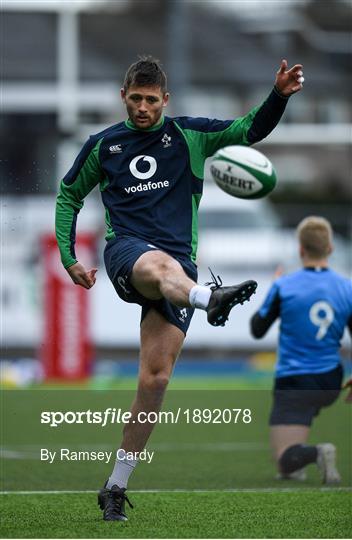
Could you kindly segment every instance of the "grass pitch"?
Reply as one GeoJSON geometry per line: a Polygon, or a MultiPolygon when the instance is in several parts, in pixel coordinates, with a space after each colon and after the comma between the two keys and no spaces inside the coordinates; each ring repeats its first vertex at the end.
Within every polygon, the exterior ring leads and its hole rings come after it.
{"type": "Polygon", "coordinates": [[[121,435],[122,426],[69,425],[52,428],[40,424],[40,411],[103,410],[111,405],[128,410],[134,392],[122,388],[91,390],[40,389],[29,391],[4,391],[2,399],[4,426],[2,432],[1,488],[1,537],[6,538],[280,538],[349,538],[352,532],[351,451],[351,408],[341,400],[322,412],[315,422],[311,433],[311,443],[331,441],[338,447],[338,466],[343,478],[342,489],[323,489],[316,465],[307,467],[308,478],[305,483],[275,480],[275,470],[270,456],[267,421],[271,403],[270,390],[250,390],[250,385],[236,386],[213,380],[212,384],[189,384],[186,390],[170,390],[163,410],[172,410],[178,407],[221,408],[231,407],[252,408],[253,421],[249,424],[239,423],[157,425],[147,448],[156,454],[151,464],[140,463],[130,482],[130,497],[135,509],[125,508],[130,520],[126,523],[104,523],[96,501],[96,493],[111,471],[112,463],[54,461],[53,465],[39,460],[40,448],[103,449],[116,449],[121,435]],[[47,493],[51,490],[60,491],[83,491],[83,493],[47,493]],[[46,493],[18,493],[24,492],[48,491],[46,493]]]}
{"type": "Polygon", "coordinates": [[[125,523],[103,522],[93,494],[29,495],[2,495],[2,537],[7,538],[199,538],[350,538],[352,533],[351,516],[351,493],[338,491],[312,491],[299,490],[287,492],[278,492],[270,491],[263,493],[246,492],[176,493],[131,493],[135,508],[128,511],[129,521],[125,523]]]}

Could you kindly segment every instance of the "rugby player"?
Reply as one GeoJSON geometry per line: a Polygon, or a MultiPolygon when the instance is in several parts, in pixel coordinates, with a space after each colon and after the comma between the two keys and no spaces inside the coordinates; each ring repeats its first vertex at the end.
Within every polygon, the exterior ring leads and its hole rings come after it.
{"type": "Polygon", "coordinates": [[[339,353],[340,341],[347,325],[352,335],[352,283],[328,267],[328,258],[333,249],[333,232],[330,224],[325,218],[312,216],[303,220],[298,226],[299,250],[303,268],[293,273],[279,277],[273,284],[261,308],[251,319],[251,328],[254,338],[262,338],[276,319],[280,318],[280,328],[279,347],[273,395],[273,405],[270,418],[270,440],[280,477],[304,480],[306,476],[304,466],[315,462],[322,473],[322,483],[331,484],[340,483],[340,476],[336,467],[336,447],[330,443],[306,445],[313,419],[321,409],[334,403],[340,394],[343,372],[339,353]]]}
{"type": "MultiPolygon", "coordinates": [[[[248,300],[258,285],[252,280],[225,288],[213,275],[214,281],[205,286],[197,285],[196,253],[197,247],[197,213],[203,187],[204,160],[226,144],[251,145],[267,136],[278,123],[285,109],[289,96],[303,88],[302,65],[298,64],[289,69],[284,59],[276,75],[275,86],[266,100],[243,117],[225,121],[186,117],[171,118],[163,115],[169,99],[165,74],[158,61],[151,57],[143,57],[128,68],[120,94],[129,118],[89,138],[70,170],[61,182],[56,208],[56,232],[63,265],[75,283],[88,289],[95,284],[97,268],[85,269],[77,259],[74,251],[76,219],[85,198],[95,186],[99,185],[105,210],[107,230],[104,257],[107,272],[117,293],[124,301],[139,304],[142,308],[141,320],[140,365],[137,394],[131,410],[131,422],[125,426],[118,460],[98,499],[105,520],[125,521],[126,482],[138,461],[127,456],[144,448],[153,428],[153,424],[136,422],[139,411],[159,411],[168,382],[191,320],[195,308],[206,310],[208,322],[215,326],[224,325],[232,308],[248,300]]],[[[116,321],[117,330],[123,321],[116,321]]]]}

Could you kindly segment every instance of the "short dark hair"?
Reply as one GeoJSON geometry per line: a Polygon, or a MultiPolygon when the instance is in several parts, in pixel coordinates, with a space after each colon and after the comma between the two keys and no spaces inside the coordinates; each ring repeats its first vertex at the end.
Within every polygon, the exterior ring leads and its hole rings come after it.
{"type": "Polygon", "coordinates": [[[331,253],[333,238],[333,233],[331,225],[325,218],[318,216],[309,216],[301,221],[297,227],[297,231],[300,244],[311,258],[316,259],[325,258],[331,253]]]}
{"type": "Polygon", "coordinates": [[[132,64],[128,69],[125,75],[123,86],[124,90],[127,91],[129,87],[134,85],[143,86],[156,86],[160,87],[162,92],[165,93],[167,86],[167,78],[165,73],[161,67],[160,61],[149,55],[145,56],[140,56],[138,61],[132,64]]]}

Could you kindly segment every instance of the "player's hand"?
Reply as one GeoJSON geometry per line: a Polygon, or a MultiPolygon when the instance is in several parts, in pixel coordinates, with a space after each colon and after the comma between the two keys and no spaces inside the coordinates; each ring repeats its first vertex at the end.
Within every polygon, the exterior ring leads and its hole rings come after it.
{"type": "Polygon", "coordinates": [[[276,75],[275,86],[280,93],[285,96],[290,96],[290,95],[299,91],[303,88],[304,77],[303,76],[303,66],[299,64],[294,65],[291,69],[287,69],[288,65],[287,60],[283,59],[281,62],[281,65],[276,75]]]}
{"type": "Polygon", "coordinates": [[[95,273],[96,275],[97,270],[95,267],[87,272],[83,266],[83,265],[78,262],[67,268],[67,272],[68,272],[71,278],[74,283],[83,287],[89,289],[95,284],[96,280],[95,273]]]}
{"type": "Polygon", "coordinates": [[[349,389],[349,391],[345,399],[345,402],[350,403],[352,403],[352,376],[350,379],[346,381],[346,383],[341,387],[344,389],[349,389]]]}

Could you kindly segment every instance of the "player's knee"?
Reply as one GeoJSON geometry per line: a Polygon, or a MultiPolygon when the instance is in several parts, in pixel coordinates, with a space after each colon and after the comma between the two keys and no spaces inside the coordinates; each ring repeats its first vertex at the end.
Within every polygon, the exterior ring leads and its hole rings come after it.
{"type": "Polygon", "coordinates": [[[169,382],[169,376],[165,373],[161,371],[157,371],[159,372],[144,374],[140,379],[140,388],[146,392],[150,392],[154,394],[163,394],[166,389],[169,382]]]}
{"type": "Polygon", "coordinates": [[[169,273],[173,271],[173,266],[174,262],[172,258],[162,254],[160,256],[156,256],[156,253],[154,253],[146,259],[141,267],[137,267],[138,271],[138,278],[142,278],[144,282],[147,282],[156,286],[160,284],[165,278],[169,273]]]}
{"type": "Polygon", "coordinates": [[[160,392],[161,393],[165,391],[168,385],[169,381],[169,377],[164,373],[160,373],[156,375],[155,374],[152,384],[156,392],[160,392]]]}
{"type": "Polygon", "coordinates": [[[289,447],[284,451],[278,461],[279,467],[283,473],[289,474],[297,470],[302,468],[308,464],[316,462],[317,456],[317,448],[314,446],[310,446],[301,444],[297,444],[289,447]]]}
{"type": "Polygon", "coordinates": [[[157,284],[159,285],[164,282],[168,275],[174,272],[175,266],[175,262],[174,260],[168,257],[166,257],[159,260],[154,269],[154,274],[157,284]]]}

